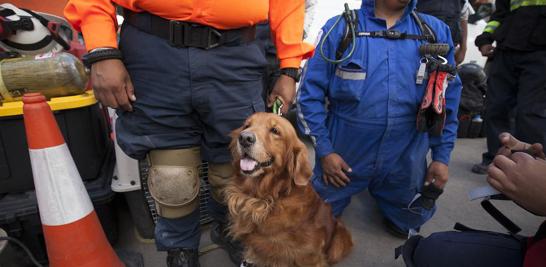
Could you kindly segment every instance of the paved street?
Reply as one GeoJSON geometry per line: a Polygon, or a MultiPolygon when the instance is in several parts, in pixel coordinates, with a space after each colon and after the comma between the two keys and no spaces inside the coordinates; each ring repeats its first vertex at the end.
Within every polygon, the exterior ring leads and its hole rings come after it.
{"type": "MultiPolygon", "coordinates": [[[[482,151],[485,147],[485,139],[460,139],[457,143],[450,166],[450,180],[445,192],[441,197],[438,204],[438,211],[431,221],[424,226],[421,233],[425,235],[438,231],[451,230],[455,222],[461,222],[471,227],[496,231],[503,231],[502,227],[487,214],[482,209],[478,202],[470,202],[467,198],[467,192],[471,189],[485,184],[485,177],[473,174],[469,171],[473,163],[478,162],[482,151]]],[[[345,260],[336,266],[383,267],[404,266],[402,260],[394,261],[394,248],[403,242],[391,236],[384,231],[381,222],[381,216],[373,200],[366,191],[354,197],[342,218],[352,233],[355,245],[354,252],[345,260]]],[[[134,229],[127,213],[123,214],[120,226],[120,240],[118,247],[140,252],[144,255],[146,267],[160,267],[165,266],[165,254],[156,252],[153,243],[144,243],[137,240],[134,229]]],[[[497,201],[496,205],[510,218],[524,229],[524,234],[531,234],[538,226],[543,219],[532,215],[511,203],[504,203],[497,201]]],[[[200,257],[201,267],[233,267],[226,253],[220,249],[216,249],[200,257]]],[[[210,244],[208,229],[204,229],[201,243],[204,247],[210,244]]]]}

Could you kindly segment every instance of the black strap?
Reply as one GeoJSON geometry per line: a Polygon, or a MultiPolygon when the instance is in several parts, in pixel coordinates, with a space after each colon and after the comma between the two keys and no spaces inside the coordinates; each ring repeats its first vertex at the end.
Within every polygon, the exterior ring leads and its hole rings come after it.
{"type": "Polygon", "coordinates": [[[46,36],[41,40],[35,43],[27,44],[16,43],[6,39],[0,41],[11,47],[19,50],[28,51],[33,51],[41,49],[45,47],[50,44],[53,39],[52,36],[48,35],[49,36],[46,36]]]}
{"type": "Polygon", "coordinates": [[[404,32],[400,32],[395,30],[383,30],[385,31],[363,32],[358,32],[357,35],[359,37],[386,38],[384,39],[399,40],[409,39],[418,40],[428,40],[428,37],[424,35],[420,35],[410,34],[404,32]]]}
{"type": "Polygon", "coordinates": [[[357,13],[353,10],[347,10],[341,15],[344,17],[346,24],[344,36],[341,41],[336,51],[336,60],[340,60],[343,56],[344,53],[352,42],[354,37],[352,34],[350,26],[352,24],[354,28],[354,31],[357,32],[359,21],[357,13]]]}
{"type": "Polygon", "coordinates": [[[359,37],[363,37],[382,38],[394,40],[403,40],[407,39],[416,40],[421,40],[426,41],[430,43],[436,43],[436,37],[434,32],[420,17],[416,12],[412,12],[411,15],[415,20],[421,30],[422,34],[411,34],[394,30],[390,30],[367,32],[358,32],[357,35],[359,37]]]}
{"type": "Polygon", "coordinates": [[[543,240],[541,239],[546,239],[546,221],[543,223],[542,223],[538,230],[533,238],[533,241],[537,242],[538,241],[543,240]]]}
{"type": "Polygon", "coordinates": [[[120,50],[112,48],[112,49],[97,50],[86,54],[83,56],[82,60],[84,64],[87,68],[91,68],[91,66],[95,63],[103,60],[112,59],[123,59],[123,56],[120,50]]]}
{"type": "Polygon", "coordinates": [[[411,14],[414,18],[424,36],[428,37],[427,38],[427,41],[431,43],[436,43],[437,41],[436,35],[434,31],[432,29],[427,23],[423,21],[418,13],[414,11],[412,11],[411,14]]]}
{"type": "Polygon", "coordinates": [[[472,228],[458,222],[456,222],[453,228],[458,231],[467,232],[488,232],[486,231],[480,230],[472,228]]]}
{"type": "Polygon", "coordinates": [[[0,16],[5,18],[6,17],[16,14],[12,9],[5,8],[1,8],[3,9],[0,9],[0,16]]]}
{"type": "Polygon", "coordinates": [[[504,227],[512,234],[516,234],[521,231],[521,228],[518,226],[507,217],[494,206],[490,201],[486,199],[481,202],[481,206],[498,222],[504,227]]]}
{"type": "Polygon", "coordinates": [[[71,48],[70,44],[65,40],[58,34],[59,29],[57,28],[54,29],[50,28],[50,21],[45,18],[42,16],[28,9],[21,9],[23,10],[30,14],[40,22],[43,26],[47,28],[51,35],[51,38],[57,42],[59,44],[66,50],[70,50],[71,48]]]}
{"type": "Polygon", "coordinates": [[[347,26],[346,28],[344,36],[344,37],[340,43],[336,51],[336,60],[340,60],[343,56],[344,53],[352,42],[353,38],[352,33],[351,35],[350,30],[347,26]]]}
{"type": "Polygon", "coordinates": [[[512,233],[508,234],[501,233],[490,231],[484,230],[480,230],[472,228],[457,222],[454,227],[455,230],[463,232],[469,232],[487,234],[497,235],[499,234],[506,235],[510,236],[516,240],[520,243],[522,247],[522,251],[525,251],[526,243],[527,245],[527,239],[529,239],[525,236],[520,235],[512,233]]]}
{"type": "Polygon", "coordinates": [[[10,20],[5,17],[7,17],[16,14],[13,10],[9,9],[0,9],[0,16],[3,26],[7,26],[7,28],[11,31],[22,30],[29,31],[34,30],[34,26],[30,16],[19,16],[19,20],[10,20]]]}
{"type": "Polygon", "coordinates": [[[416,265],[413,258],[415,250],[418,246],[423,237],[419,235],[414,235],[409,238],[403,245],[396,248],[395,249],[395,259],[398,259],[401,255],[406,265],[406,267],[416,267],[416,265]]]}
{"type": "Polygon", "coordinates": [[[193,47],[207,49],[213,48],[220,45],[229,44],[236,44],[247,43],[255,40],[256,30],[255,26],[246,27],[237,29],[227,30],[221,30],[208,26],[190,22],[170,20],[144,12],[140,13],[136,13],[126,9],[124,11],[126,20],[129,24],[145,32],[169,41],[172,46],[179,47],[193,47]]]}

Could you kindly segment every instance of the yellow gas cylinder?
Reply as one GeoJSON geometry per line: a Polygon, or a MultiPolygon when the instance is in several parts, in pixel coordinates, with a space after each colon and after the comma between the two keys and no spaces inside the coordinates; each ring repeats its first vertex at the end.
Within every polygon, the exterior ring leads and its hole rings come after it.
{"type": "Polygon", "coordinates": [[[25,93],[32,92],[40,92],[48,98],[82,94],[85,91],[88,79],[88,75],[82,62],[78,58],[68,53],[63,52],[59,53],[48,53],[39,55],[5,59],[0,62],[0,103],[20,100],[25,93]]]}

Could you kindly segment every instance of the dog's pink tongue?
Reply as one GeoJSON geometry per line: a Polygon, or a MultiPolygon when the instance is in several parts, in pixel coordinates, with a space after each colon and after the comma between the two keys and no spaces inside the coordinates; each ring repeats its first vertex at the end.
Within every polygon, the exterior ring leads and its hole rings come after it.
{"type": "Polygon", "coordinates": [[[255,167],[257,163],[256,161],[248,158],[244,158],[240,160],[240,168],[244,171],[250,171],[254,170],[255,167]]]}

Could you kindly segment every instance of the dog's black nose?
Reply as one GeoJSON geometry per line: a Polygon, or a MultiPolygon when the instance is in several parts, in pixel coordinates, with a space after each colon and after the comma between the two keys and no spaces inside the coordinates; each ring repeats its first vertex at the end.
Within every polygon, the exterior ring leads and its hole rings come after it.
{"type": "Polygon", "coordinates": [[[256,137],[254,133],[247,131],[242,131],[239,137],[239,143],[244,147],[249,147],[253,145],[256,141],[256,137]]]}

